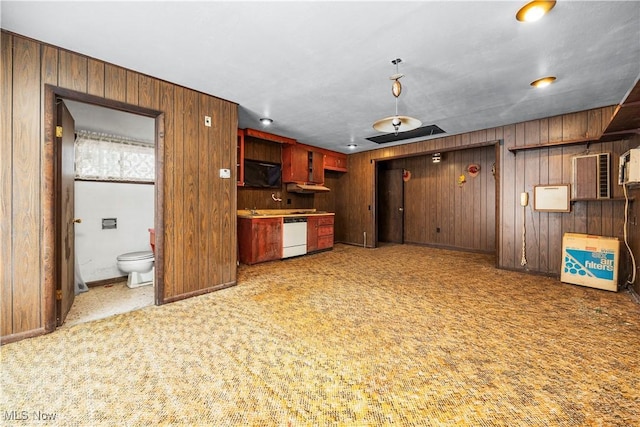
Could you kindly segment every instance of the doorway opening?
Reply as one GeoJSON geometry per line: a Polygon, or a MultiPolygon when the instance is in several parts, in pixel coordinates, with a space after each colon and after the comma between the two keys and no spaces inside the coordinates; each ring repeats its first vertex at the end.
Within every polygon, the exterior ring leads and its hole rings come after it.
{"type": "Polygon", "coordinates": [[[404,169],[398,167],[391,162],[386,161],[376,163],[376,190],[377,196],[376,200],[377,224],[377,238],[379,244],[386,243],[395,243],[400,244],[404,243],[404,211],[405,197],[403,175],[404,169]]]}
{"type": "Polygon", "coordinates": [[[75,121],[75,157],[74,216],[78,221],[74,226],[74,270],[75,300],[64,322],[67,326],[103,318],[149,306],[154,304],[153,270],[135,275],[121,270],[116,260],[124,254],[153,251],[155,231],[154,225],[155,155],[154,149],[155,123],[153,118],[70,100],[62,100],[69,110],[75,121]],[[130,277],[144,277],[146,281],[135,287],[127,282],[130,277]]]}
{"type": "Polygon", "coordinates": [[[496,164],[498,157],[497,141],[491,141],[477,146],[436,153],[431,152],[409,157],[376,161],[376,206],[375,224],[377,236],[376,245],[389,243],[422,245],[456,250],[495,254],[497,250],[497,197],[499,185],[496,164]]]}
{"type": "Polygon", "coordinates": [[[49,193],[50,209],[44,219],[52,222],[52,259],[44,267],[53,273],[48,288],[52,296],[46,310],[47,330],[63,325],[68,317],[69,325],[104,317],[163,302],[162,241],[154,236],[162,236],[163,228],[161,205],[162,195],[162,170],[164,115],[160,112],[47,85],[45,121],[52,124],[50,134],[46,139],[50,143],[51,163],[44,162],[45,173],[53,184],[49,193]],[[118,255],[149,251],[154,269],[146,273],[146,281],[128,281],[139,286],[127,286],[128,268],[122,268],[118,255]],[[76,142],[82,139],[85,150],[81,160],[101,164],[108,170],[125,169],[135,176],[78,176],[78,170],[91,171],[93,166],[75,162],[76,142]],[[151,173],[140,179],[140,172],[150,165],[151,173]],[[104,146],[122,147],[120,151],[111,151],[104,146]],[[109,164],[119,155],[118,165],[109,164]],[[75,306],[77,313],[70,312],[75,306]]]}

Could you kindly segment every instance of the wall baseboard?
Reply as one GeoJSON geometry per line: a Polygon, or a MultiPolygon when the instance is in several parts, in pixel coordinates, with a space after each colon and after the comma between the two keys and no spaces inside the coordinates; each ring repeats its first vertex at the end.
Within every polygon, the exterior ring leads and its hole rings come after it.
{"type": "Polygon", "coordinates": [[[127,280],[128,276],[119,276],[121,277],[117,277],[100,280],[88,282],[86,282],[87,287],[90,287],[88,288],[103,286],[116,283],[119,283],[123,281],[127,280]]]}

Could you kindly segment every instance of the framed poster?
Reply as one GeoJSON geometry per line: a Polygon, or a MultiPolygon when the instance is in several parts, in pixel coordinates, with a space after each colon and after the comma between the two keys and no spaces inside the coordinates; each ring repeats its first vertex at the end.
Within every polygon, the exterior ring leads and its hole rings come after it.
{"type": "Polygon", "coordinates": [[[570,184],[560,184],[558,185],[540,185],[534,186],[534,210],[538,211],[553,212],[570,212],[570,184]]]}

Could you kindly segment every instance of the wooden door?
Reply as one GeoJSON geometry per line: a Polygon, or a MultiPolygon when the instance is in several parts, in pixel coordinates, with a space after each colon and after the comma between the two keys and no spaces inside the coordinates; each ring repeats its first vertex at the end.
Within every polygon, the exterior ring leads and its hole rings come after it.
{"type": "Polygon", "coordinates": [[[378,177],[378,239],[381,242],[398,243],[403,243],[404,211],[404,192],[403,169],[392,169],[390,170],[380,170],[378,177]]]}
{"type": "Polygon", "coordinates": [[[56,233],[57,237],[56,252],[57,266],[56,319],[58,327],[63,324],[75,298],[74,280],[74,244],[75,240],[74,225],[74,157],[75,125],[74,120],[64,103],[60,100],[57,106],[56,150],[57,160],[56,213],[56,233]]]}

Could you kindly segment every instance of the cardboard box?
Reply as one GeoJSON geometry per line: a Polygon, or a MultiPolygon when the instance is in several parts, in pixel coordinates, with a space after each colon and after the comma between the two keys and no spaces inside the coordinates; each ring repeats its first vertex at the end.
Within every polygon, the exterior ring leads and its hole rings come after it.
{"type": "Polygon", "coordinates": [[[607,237],[573,233],[565,233],[563,239],[562,254],[563,258],[561,276],[561,281],[568,283],[592,287],[616,292],[618,288],[618,276],[620,243],[618,239],[607,237]]]}

